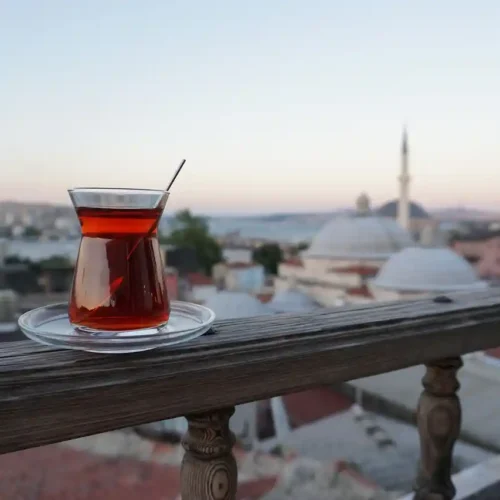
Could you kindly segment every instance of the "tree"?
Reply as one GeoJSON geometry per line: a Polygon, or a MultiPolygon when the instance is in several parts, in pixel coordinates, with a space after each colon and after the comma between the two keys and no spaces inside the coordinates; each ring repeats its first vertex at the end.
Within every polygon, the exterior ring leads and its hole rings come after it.
{"type": "Polygon", "coordinates": [[[39,238],[41,235],[42,234],[40,230],[33,226],[26,226],[24,230],[24,236],[26,237],[39,238]]]}
{"type": "Polygon", "coordinates": [[[168,243],[180,247],[190,247],[195,250],[197,260],[201,268],[207,275],[211,275],[213,265],[222,260],[222,249],[216,240],[211,236],[207,222],[203,217],[193,215],[188,209],[176,212],[173,223],[173,228],[170,235],[163,239],[168,243]]]}
{"type": "Polygon", "coordinates": [[[74,267],[74,266],[70,259],[62,255],[55,255],[46,259],[40,260],[39,264],[42,269],[69,269],[74,267]]]}
{"type": "Polygon", "coordinates": [[[258,263],[264,266],[267,273],[271,274],[276,275],[278,271],[278,265],[283,259],[283,253],[279,245],[274,243],[269,243],[262,245],[253,251],[252,256],[254,262],[258,263]]]}
{"type": "Polygon", "coordinates": [[[303,251],[308,249],[309,245],[307,242],[299,242],[299,243],[290,249],[290,254],[293,256],[297,256],[303,251]]]}

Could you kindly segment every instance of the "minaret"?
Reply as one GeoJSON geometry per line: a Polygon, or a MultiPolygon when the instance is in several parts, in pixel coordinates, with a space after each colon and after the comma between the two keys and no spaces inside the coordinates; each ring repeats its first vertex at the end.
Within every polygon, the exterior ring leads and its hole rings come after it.
{"type": "Polygon", "coordinates": [[[408,170],[408,161],[409,153],[406,126],[403,131],[401,154],[401,174],[399,177],[400,188],[398,208],[397,219],[402,227],[408,230],[410,229],[410,209],[409,190],[410,178],[408,170]]]}

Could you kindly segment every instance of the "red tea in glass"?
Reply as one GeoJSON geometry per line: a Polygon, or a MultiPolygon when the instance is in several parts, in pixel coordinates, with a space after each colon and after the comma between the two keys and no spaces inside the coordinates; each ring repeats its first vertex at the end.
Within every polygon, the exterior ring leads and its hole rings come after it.
{"type": "Polygon", "coordinates": [[[163,212],[168,195],[167,191],[89,188],[69,190],[81,225],[82,236],[69,304],[69,319],[78,329],[90,332],[107,331],[123,331],[156,327],[168,323],[170,308],[164,275],[163,261],[157,236],[157,225],[163,212]]]}

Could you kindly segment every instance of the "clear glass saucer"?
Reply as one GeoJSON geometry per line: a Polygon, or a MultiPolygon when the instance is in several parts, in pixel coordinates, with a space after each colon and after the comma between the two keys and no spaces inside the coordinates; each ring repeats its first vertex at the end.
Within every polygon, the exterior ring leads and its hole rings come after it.
{"type": "Polygon", "coordinates": [[[172,301],[169,322],[165,325],[153,328],[123,331],[103,331],[91,333],[81,331],[71,325],[68,316],[68,303],[55,304],[34,309],[22,315],[18,321],[20,329],[28,338],[43,344],[63,348],[80,350],[99,353],[129,353],[143,351],[185,342],[201,336],[209,330],[215,318],[215,312],[203,306],[186,302],[172,301]]]}

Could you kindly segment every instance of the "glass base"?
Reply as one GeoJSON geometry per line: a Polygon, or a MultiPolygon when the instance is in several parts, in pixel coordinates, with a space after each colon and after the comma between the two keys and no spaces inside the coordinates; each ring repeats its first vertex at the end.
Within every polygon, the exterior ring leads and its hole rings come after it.
{"type": "Polygon", "coordinates": [[[132,335],[136,333],[140,334],[145,331],[157,331],[160,333],[166,331],[168,321],[159,325],[145,329],[146,328],[138,328],[130,330],[100,330],[85,326],[72,323],[70,323],[74,330],[79,333],[83,334],[96,336],[104,338],[108,338],[123,334],[127,334],[132,335]]]}

